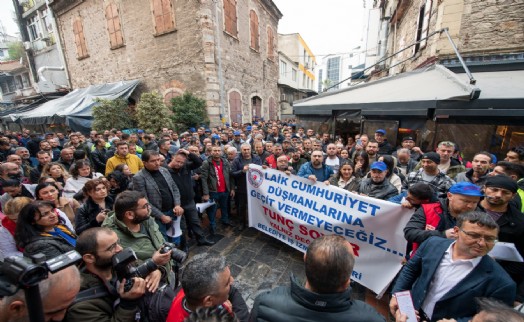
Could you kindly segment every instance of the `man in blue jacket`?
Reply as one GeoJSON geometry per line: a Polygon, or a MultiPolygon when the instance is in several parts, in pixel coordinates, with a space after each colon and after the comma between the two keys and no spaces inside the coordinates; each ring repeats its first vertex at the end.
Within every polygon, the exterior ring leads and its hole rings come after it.
{"type": "Polygon", "coordinates": [[[334,172],[332,168],[323,163],[323,154],[321,150],[316,150],[311,153],[311,161],[306,163],[302,165],[298,172],[298,176],[312,180],[314,182],[323,182],[328,181],[330,177],[334,172]]]}
{"type": "Polygon", "coordinates": [[[432,237],[426,240],[417,251],[415,255],[403,268],[393,288],[393,296],[390,302],[391,314],[396,315],[398,308],[398,304],[394,294],[401,291],[410,290],[414,306],[423,321],[437,321],[445,318],[459,321],[469,321],[476,312],[475,298],[482,297],[494,298],[509,305],[513,305],[516,293],[516,285],[506,272],[487,253],[493,248],[498,237],[499,227],[487,213],[476,211],[460,214],[454,228],[457,240],[432,237]]]}

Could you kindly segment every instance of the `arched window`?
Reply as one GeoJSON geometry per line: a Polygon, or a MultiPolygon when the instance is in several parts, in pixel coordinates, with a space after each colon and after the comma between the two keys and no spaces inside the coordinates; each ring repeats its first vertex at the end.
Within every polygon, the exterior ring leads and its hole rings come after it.
{"type": "Polygon", "coordinates": [[[242,123],[242,104],[241,97],[240,93],[236,91],[233,91],[229,93],[229,104],[230,116],[231,122],[235,122],[242,123]]]}
{"type": "Polygon", "coordinates": [[[237,26],[237,1],[235,0],[224,0],[224,19],[225,25],[224,27],[226,32],[235,37],[238,35],[237,26]]]}
{"type": "Polygon", "coordinates": [[[111,49],[115,49],[124,46],[123,32],[120,20],[118,6],[114,3],[109,3],[105,9],[105,14],[111,49]]]}
{"type": "Polygon", "coordinates": [[[258,17],[255,11],[251,9],[250,14],[250,47],[256,51],[259,51],[260,47],[259,42],[259,35],[260,37],[259,30],[259,24],[258,17]]]}

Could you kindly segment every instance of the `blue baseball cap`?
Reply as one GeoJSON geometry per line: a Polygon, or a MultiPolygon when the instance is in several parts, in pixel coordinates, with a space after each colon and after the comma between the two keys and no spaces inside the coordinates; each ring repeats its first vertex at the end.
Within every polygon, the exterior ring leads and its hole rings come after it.
{"type": "Polygon", "coordinates": [[[209,133],[212,131],[209,129],[205,129],[205,133],[209,133]]]}
{"type": "Polygon", "coordinates": [[[234,136],[240,136],[241,134],[241,132],[239,131],[234,131],[234,136]]]}
{"type": "Polygon", "coordinates": [[[372,170],[378,170],[383,171],[387,170],[387,166],[384,162],[380,161],[375,161],[377,162],[373,162],[370,168],[372,170]]]}
{"type": "Polygon", "coordinates": [[[375,133],[379,133],[383,135],[386,135],[386,131],[383,129],[379,129],[375,131],[375,133]]]}
{"type": "Polygon", "coordinates": [[[450,193],[454,194],[458,194],[468,196],[482,197],[483,195],[482,190],[481,192],[481,187],[469,182],[461,182],[454,184],[449,190],[450,193]]]}
{"type": "Polygon", "coordinates": [[[144,133],[144,130],[140,129],[136,131],[138,132],[136,133],[144,133]]]}
{"type": "Polygon", "coordinates": [[[217,139],[221,138],[220,137],[218,134],[214,134],[213,133],[212,138],[217,139]]]}
{"type": "Polygon", "coordinates": [[[188,130],[192,133],[196,132],[196,129],[193,127],[192,127],[188,130]]]}
{"type": "Polygon", "coordinates": [[[252,126],[247,126],[246,129],[247,131],[251,131],[252,130],[252,126]]]}

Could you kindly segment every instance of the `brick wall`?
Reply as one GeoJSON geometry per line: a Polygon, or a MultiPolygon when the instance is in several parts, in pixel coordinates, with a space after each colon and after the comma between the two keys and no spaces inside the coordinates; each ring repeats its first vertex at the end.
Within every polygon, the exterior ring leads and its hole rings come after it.
{"type": "Polygon", "coordinates": [[[236,88],[242,94],[244,121],[250,121],[250,97],[257,94],[262,100],[263,107],[267,109],[269,97],[278,98],[277,84],[278,74],[277,65],[267,59],[267,40],[266,27],[269,23],[276,32],[279,17],[275,17],[266,10],[259,0],[243,0],[238,2],[238,39],[233,38],[223,32],[222,3],[218,3],[218,11],[212,0],[190,1],[174,1],[176,31],[159,36],[154,36],[153,21],[150,11],[150,2],[146,0],[133,0],[117,1],[120,10],[125,46],[111,51],[103,8],[105,2],[101,0],[93,0],[84,2],[70,10],[58,16],[59,26],[72,83],[74,88],[83,87],[93,84],[133,79],[140,79],[143,83],[139,90],[158,90],[163,94],[176,95],[188,90],[205,99],[207,103],[209,116],[213,124],[217,124],[219,113],[228,114],[228,97],[220,98],[220,93],[226,94],[232,88],[236,88]],[[72,26],[72,22],[78,16],[82,16],[89,57],[81,60],[77,59],[72,26]],[[249,49],[249,8],[255,8],[259,16],[261,49],[260,54],[249,49]],[[222,74],[219,73],[217,49],[221,47],[222,74]],[[219,28],[218,34],[215,24],[218,20],[219,28]],[[221,110],[221,101],[226,104],[221,110]],[[223,91],[219,85],[224,84],[223,91]],[[217,37],[220,36],[220,47],[217,37]]]}

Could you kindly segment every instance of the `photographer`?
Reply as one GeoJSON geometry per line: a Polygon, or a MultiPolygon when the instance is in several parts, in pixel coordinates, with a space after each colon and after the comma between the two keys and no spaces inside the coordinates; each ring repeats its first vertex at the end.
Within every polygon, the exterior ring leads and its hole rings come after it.
{"type": "Polygon", "coordinates": [[[143,261],[152,258],[155,264],[159,265],[159,270],[154,271],[155,277],[150,280],[151,285],[147,285],[148,289],[152,286],[155,291],[162,280],[170,284],[175,281],[170,280],[171,265],[170,261],[172,251],[162,254],[157,250],[161,248],[165,241],[155,221],[151,216],[151,206],[148,202],[143,193],[136,191],[123,191],[116,199],[114,205],[114,212],[110,212],[101,227],[107,227],[116,233],[122,247],[130,247],[135,251],[138,258],[143,261]]]}
{"type": "Polygon", "coordinates": [[[116,233],[107,228],[96,227],[85,231],[78,237],[76,249],[82,257],[85,267],[81,273],[82,279],[81,290],[74,303],[67,311],[66,321],[102,322],[107,321],[133,321],[138,310],[138,300],[142,298],[146,291],[146,285],[148,290],[152,290],[151,274],[144,279],[137,277],[133,278],[134,282],[130,291],[124,292],[124,280],[116,287],[116,278],[113,274],[112,259],[114,255],[120,253],[123,248],[119,245],[116,233]]]}
{"type": "MultiPolygon", "coordinates": [[[[44,317],[44,321],[62,321],[68,307],[73,301],[79,290],[80,284],[80,278],[78,270],[75,266],[70,266],[53,274],[50,274],[48,278],[39,283],[40,295],[42,302],[44,317]]],[[[23,289],[19,290],[16,294],[2,298],[0,301],[0,321],[5,322],[29,322],[28,311],[34,309],[31,307],[32,303],[26,303],[23,289]]]]}

